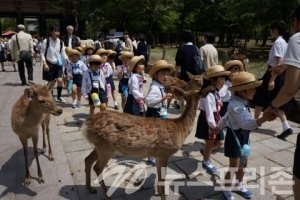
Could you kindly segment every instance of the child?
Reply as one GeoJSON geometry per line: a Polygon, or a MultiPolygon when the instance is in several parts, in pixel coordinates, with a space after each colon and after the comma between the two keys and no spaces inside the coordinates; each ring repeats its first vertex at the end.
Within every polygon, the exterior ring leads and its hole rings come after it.
{"type": "Polygon", "coordinates": [[[113,99],[114,103],[114,109],[117,110],[119,109],[118,103],[117,103],[115,95],[115,85],[113,79],[113,77],[116,73],[116,68],[114,60],[116,55],[116,51],[110,50],[109,49],[109,53],[108,56],[107,61],[111,66],[113,70],[113,74],[111,76],[111,95],[113,99]]]}
{"type": "Polygon", "coordinates": [[[143,87],[143,80],[144,62],[145,60],[143,55],[141,56],[136,56],[132,57],[129,63],[129,69],[132,73],[128,81],[128,89],[129,89],[128,93],[128,97],[125,105],[124,110],[125,113],[129,113],[138,116],[144,116],[145,111],[144,108],[144,96],[142,92],[143,90],[142,85],[143,87]]]}
{"type": "Polygon", "coordinates": [[[216,65],[206,69],[206,73],[204,74],[204,78],[208,80],[213,87],[215,89],[209,93],[205,98],[200,98],[200,108],[201,112],[198,118],[196,134],[196,137],[200,139],[204,139],[205,143],[204,150],[200,150],[203,155],[203,159],[202,166],[208,173],[212,174],[216,172],[217,170],[215,166],[211,164],[210,156],[213,149],[215,149],[221,146],[223,142],[224,138],[223,132],[217,133],[217,123],[220,118],[220,114],[219,114],[222,103],[218,92],[223,86],[225,82],[225,78],[231,73],[229,71],[225,71],[224,67],[220,65],[216,65]]]}
{"type": "Polygon", "coordinates": [[[106,81],[105,88],[107,100],[107,101],[106,105],[108,103],[108,99],[111,95],[112,88],[114,91],[114,84],[112,74],[113,76],[113,69],[109,62],[107,62],[108,56],[110,52],[111,51],[101,48],[97,50],[96,54],[100,55],[102,62],[100,68],[102,71],[106,81]]]}
{"type": "MultiPolygon", "coordinates": [[[[166,100],[172,98],[172,94],[170,93],[165,93],[165,89],[163,84],[166,82],[166,76],[170,74],[170,73],[174,71],[174,67],[172,64],[166,63],[168,62],[164,60],[160,60],[155,62],[149,73],[149,74],[152,78],[152,82],[149,88],[148,93],[145,99],[145,102],[147,106],[146,117],[167,118],[167,104],[166,100]]],[[[152,157],[148,157],[148,164],[150,164],[154,166],[156,165],[156,160],[152,157]]]]}
{"type": "Polygon", "coordinates": [[[86,47],[85,45],[83,49],[84,53],[84,54],[81,58],[81,60],[85,63],[88,68],[89,68],[89,65],[87,61],[89,57],[93,54],[94,50],[94,47],[89,45],[86,45],[86,47]]]}
{"type": "MultiPolygon", "coordinates": [[[[244,174],[243,170],[247,165],[247,157],[246,153],[242,157],[241,149],[249,150],[249,136],[250,130],[256,129],[259,126],[266,121],[275,119],[274,115],[270,113],[264,113],[262,117],[257,119],[251,118],[251,115],[247,100],[252,100],[255,93],[255,88],[261,85],[262,81],[257,81],[252,73],[245,72],[241,72],[233,76],[232,83],[232,87],[229,88],[235,94],[232,94],[228,107],[228,110],[225,116],[221,118],[218,124],[218,129],[221,130],[227,126],[228,127],[226,135],[224,148],[225,150],[225,156],[229,158],[230,168],[238,168],[238,171],[236,173],[236,177],[238,181],[237,188],[238,193],[245,198],[251,198],[252,192],[245,188],[242,183],[244,174]]],[[[231,184],[228,184],[230,179],[232,184],[232,178],[229,170],[225,176],[225,186],[231,186],[231,184]]],[[[234,199],[230,190],[224,191],[223,192],[225,199],[234,199]]]]}
{"type": "Polygon", "coordinates": [[[121,95],[121,99],[122,109],[124,110],[128,94],[128,81],[130,76],[130,72],[128,68],[128,66],[130,59],[134,56],[132,52],[126,51],[121,51],[119,58],[122,62],[122,65],[118,67],[119,88],[119,92],[121,95]]]}
{"type": "Polygon", "coordinates": [[[242,71],[244,71],[244,67],[242,62],[239,60],[231,60],[227,62],[226,62],[224,66],[225,70],[226,70],[231,72],[224,84],[222,88],[219,91],[220,97],[222,102],[222,106],[220,111],[220,115],[221,117],[224,116],[227,111],[227,107],[230,99],[231,93],[228,88],[232,86],[232,82],[231,82],[233,75],[242,71]]]}
{"type": "Polygon", "coordinates": [[[92,117],[94,116],[95,106],[91,96],[91,94],[95,93],[98,94],[101,105],[100,106],[100,111],[106,110],[106,104],[107,100],[105,90],[105,79],[102,70],[100,70],[100,66],[102,62],[101,56],[97,55],[91,55],[88,61],[90,68],[84,72],[83,76],[82,85],[82,95],[83,95],[85,99],[89,101],[90,109],[90,116],[92,117]]]}
{"type": "Polygon", "coordinates": [[[73,79],[72,92],[72,98],[73,102],[72,104],[72,108],[80,107],[81,105],[81,94],[82,78],[83,74],[87,69],[86,65],[80,60],[79,61],[80,54],[81,53],[74,49],[69,54],[70,64],[69,62],[66,68],[66,70],[68,79],[73,79]]]}

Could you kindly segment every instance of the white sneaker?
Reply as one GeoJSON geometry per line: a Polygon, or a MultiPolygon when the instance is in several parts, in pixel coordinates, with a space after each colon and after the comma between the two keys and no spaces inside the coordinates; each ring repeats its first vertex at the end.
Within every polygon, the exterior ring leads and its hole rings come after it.
{"type": "Polygon", "coordinates": [[[65,103],[67,102],[63,99],[65,98],[60,97],[56,97],[55,100],[63,103],[65,103]]]}

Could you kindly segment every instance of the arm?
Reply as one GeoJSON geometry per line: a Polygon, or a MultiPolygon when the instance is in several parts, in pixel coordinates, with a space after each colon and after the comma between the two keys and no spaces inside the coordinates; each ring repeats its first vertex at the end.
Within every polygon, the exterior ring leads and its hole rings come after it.
{"type": "Polygon", "coordinates": [[[132,95],[133,95],[135,99],[144,99],[144,96],[140,91],[138,78],[133,74],[130,79],[131,79],[131,85],[129,87],[131,86],[132,95]]]}
{"type": "MultiPolygon", "coordinates": [[[[268,84],[268,90],[273,90],[275,86],[275,82],[274,82],[275,80],[278,75],[279,74],[271,73],[271,77],[268,84]]],[[[277,63],[277,65],[281,65],[283,60],[283,57],[276,57],[277,63]]],[[[270,70],[272,70],[271,68],[270,70]]]]}
{"type": "Polygon", "coordinates": [[[214,117],[213,108],[212,108],[215,103],[215,101],[214,97],[211,93],[206,96],[206,97],[202,99],[204,108],[206,115],[207,122],[209,127],[212,128],[216,128],[216,124],[217,125],[214,117]]]}
{"type": "Polygon", "coordinates": [[[151,86],[149,89],[149,91],[146,97],[145,98],[145,104],[150,107],[153,107],[157,105],[163,101],[163,100],[159,87],[155,86],[151,86]]]}

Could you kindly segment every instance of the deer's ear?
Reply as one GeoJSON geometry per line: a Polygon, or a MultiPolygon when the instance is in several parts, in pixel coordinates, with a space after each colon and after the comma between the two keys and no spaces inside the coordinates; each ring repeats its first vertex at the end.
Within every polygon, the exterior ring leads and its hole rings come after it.
{"type": "Polygon", "coordinates": [[[24,90],[24,94],[28,99],[29,97],[29,99],[33,97],[35,91],[33,87],[29,87],[31,88],[27,88],[24,90]]]}

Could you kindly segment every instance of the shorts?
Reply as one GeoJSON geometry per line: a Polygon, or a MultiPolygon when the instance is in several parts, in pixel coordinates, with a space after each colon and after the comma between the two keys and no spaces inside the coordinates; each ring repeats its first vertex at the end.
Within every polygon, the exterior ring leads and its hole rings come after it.
{"type": "Polygon", "coordinates": [[[101,88],[100,87],[99,92],[94,90],[99,90],[97,89],[92,89],[92,90],[88,95],[89,105],[94,105],[93,101],[91,97],[91,94],[95,92],[98,93],[101,104],[103,103],[107,103],[108,101],[108,99],[107,99],[105,91],[101,88]]]}

